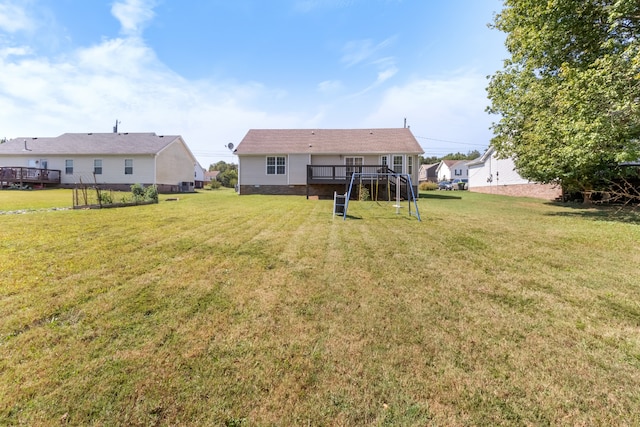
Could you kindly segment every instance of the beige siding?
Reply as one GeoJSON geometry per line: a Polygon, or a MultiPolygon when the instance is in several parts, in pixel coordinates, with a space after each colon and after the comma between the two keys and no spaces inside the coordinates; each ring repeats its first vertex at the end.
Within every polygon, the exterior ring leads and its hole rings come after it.
{"type": "Polygon", "coordinates": [[[267,175],[266,170],[266,155],[258,155],[256,156],[242,156],[240,161],[239,180],[239,185],[288,185],[288,180],[289,162],[287,158],[285,173],[284,175],[267,175]]]}
{"type": "Polygon", "coordinates": [[[311,155],[311,165],[341,165],[345,163],[341,156],[337,155],[311,155]]]}
{"type": "Polygon", "coordinates": [[[61,170],[61,184],[76,184],[80,183],[91,184],[95,182],[99,184],[123,184],[144,183],[149,184],[154,182],[153,173],[153,157],[149,155],[143,156],[130,156],[126,158],[133,159],[133,175],[125,175],[125,158],[117,156],[84,156],[71,155],[67,156],[44,156],[36,158],[29,156],[20,156],[5,158],[1,166],[29,166],[29,160],[47,159],[47,169],[61,170]],[[102,174],[94,176],[94,159],[102,159],[102,174]],[[66,160],[73,160],[73,174],[66,174],[66,160]]]}
{"type": "MultiPolygon", "coordinates": [[[[79,159],[80,161],[74,160],[74,175],[82,177],[82,181],[86,183],[89,176],[93,183],[94,159],[102,159],[102,175],[96,175],[96,183],[119,184],[131,184],[136,183],[149,184],[154,182],[153,173],[153,158],[150,154],[146,156],[139,156],[121,157],[115,156],[103,157],[97,156],[89,158],[79,159]],[[133,159],[133,174],[129,175],[125,175],[125,159],[133,159]]],[[[65,175],[64,160],[61,168],[63,178],[65,175]]]]}
{"type": "Polygon", "coordinates": [[[309,163],[309,154],[293,154],[288,156],[288,170],[289,180],[288,184],[293,185],[306,185],[307,179],[307,166],[309,163]]]}
{"type": "Polygon", "coordinates": [[[156,160],[156,168],[157,184],[176,185],[182,182],[194,182],[195,178],[195,167],[196,161],[191,156],[186,147],[179,138],[174,142],[158,153],[156,160]]]}

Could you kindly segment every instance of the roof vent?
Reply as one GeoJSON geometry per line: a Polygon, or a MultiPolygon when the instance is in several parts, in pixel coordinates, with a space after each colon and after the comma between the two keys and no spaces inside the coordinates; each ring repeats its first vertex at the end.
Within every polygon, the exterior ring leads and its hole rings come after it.
{"type": "Polygon", "coordinates": [[[373,134],[373,131],[371,130],[370,129],[369,134],[373,134]]]}
{"type": "Polygon", "coordinates": [[[311,132],[312,135],[315,135],[315,131],[313,129],[311,132]]]}
{"type": "Polygon", "coordinates": [[[92,133],[88,133],[88,135],[92,135],[92,133]]]}

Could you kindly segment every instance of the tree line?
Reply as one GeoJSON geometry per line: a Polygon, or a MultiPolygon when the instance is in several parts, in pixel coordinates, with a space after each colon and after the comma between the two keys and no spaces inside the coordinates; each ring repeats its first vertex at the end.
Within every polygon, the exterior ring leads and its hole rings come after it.
{"type": "Polygon", "coordinates": [[[460,152],[454,153],[450,153],[446,155],[441,157],[433,156],[426,157],[420,156],[420,164],[433,164],[438,163],[443,160],[472,160],[476,159],[482,155],[478,150],[473,150],[464,154],[460,152]]]}
{"type": "Polygon", "coordinates": [[[210,172],[215,171],[219,172],[216,178],[217,182],[224,187],[233,188],[237,185],[238,179],[238,165],[233,163],[227,163],[223,161],[220,161],[214,164],[210,164],[209,169],[210,172]]]}

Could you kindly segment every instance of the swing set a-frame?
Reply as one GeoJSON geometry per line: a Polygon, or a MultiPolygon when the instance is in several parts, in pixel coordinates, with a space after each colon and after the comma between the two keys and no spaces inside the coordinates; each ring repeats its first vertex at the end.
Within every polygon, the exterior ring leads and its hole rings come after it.
{"type": "Polygon", "coordinates": [[[392,193],[395,193],[395,204],[391,206],[396,209],[396,214],[400,214],[401,202],[403,198],[408,202],[408,210],[409,216],[414,216],[421,222],[417,201],[417,198],[412,184],[410,175],[392,172],[380,172],[372,173],[352,172],[348,189],[346,193],[342,195],[334,193],[334,207],[333,214],[343,216],[343,220],[346,220],[349,203],[354,189],[354,184],[358,184],[358,195],[361,195],[366,185],[369,184],[370,188],[370,196],[371,200],[379,203],[380,189],[380,183],[386,186],[384,193],[387,195],[387,202],[392,202],[392,193]],[[412,204],[415,209],[412,211],[412,204]]]}

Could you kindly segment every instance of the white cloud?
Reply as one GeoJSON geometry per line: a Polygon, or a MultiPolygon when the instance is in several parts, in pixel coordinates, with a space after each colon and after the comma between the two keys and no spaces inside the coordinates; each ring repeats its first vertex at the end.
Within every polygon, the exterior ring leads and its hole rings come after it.
{"type": "Polygon", "coordinates": [[[0,30],[9,33],[15,33],[19,31],[29,31],[34,28],[34,24],[23,7],[19,6],[18,2],[6,1],[0,1],[0,30]]]}
{"type": "Polygon", "coordinates": [[[373,41],[369,39],[361,40],[355,40],[347,42],[343,48],[343,55],[341,59],[341,62],[345,63],[347,67],[350,67],[366,61],[375,56],[379,52],[390,45],[395,41],[395,37],[391,37],[379,43],[374,45],[373,41]]]}
{"type": "Polygon", "coordinates": [[[318,84],[317,88],[320,93],[329,94],[333,94],[338,93],[343,89],[343,85],[341,81],[337,80],[326,80],[318,84]]]}
{"type": "Polygon", "coordinates": [[[0,48],[0,58],[4,59],[10,56],[25,56],[31,54],[32,52],[31,48],[24,46],[14,47],[0,48]]]}
{"type": "Polygon", "coordinates": [[[111,11],[114,17],[120,22],[122,33],[128,36],[140,36],[147,23],[151,21],[155,16],[153,9],[155,6],[155,1],[151,0],[125,0],[115,2],[112,7],[111,11]]]}
{"type": "Polygon", "coordinates": [[[270,113],[258,106],[262,104],[273,104],[273,100],[287,96],[286,92],[270,89],[257,82],[238,83],[234,82],[190,81],[183,78],[158,60],[154,52],[138,38],[118,38],[104,41],[99,45],[77,50],[56,61],[44,57],[0,56],[0,69],[4,72],[0,83],[0,123],[4,124],[0,137],[39,136],[54,136],[67,132],[110,132],[116,119],[121,121],[120,130],[128,132],[155,132],[159,134],[181,134],[204,167],[218,160],[237,161],[223,146],[230,142],[237,144],[250,127],[294,127],[305,120],[302,113],[270,113]]]}

